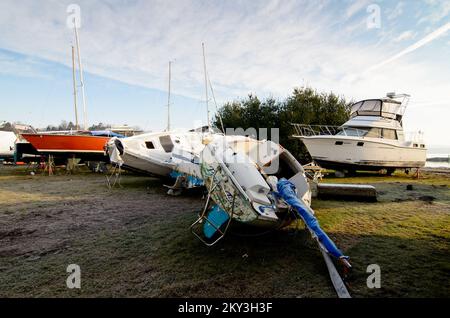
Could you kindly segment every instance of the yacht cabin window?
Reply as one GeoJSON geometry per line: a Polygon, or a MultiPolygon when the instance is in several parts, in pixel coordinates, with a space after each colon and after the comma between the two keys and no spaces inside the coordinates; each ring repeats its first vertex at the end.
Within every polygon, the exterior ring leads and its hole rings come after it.
{"type": "Polygon", "coordinates": [[[372,127],[344,127],[335,135],[342,136],[358,137],[381,138],[397,140],[398,138],[396,130],[392,129],[372,127]]]}
{"type": "Polygon", "coordinates": [[[167,152],[167,153],[172,151],[174,147],[174,145],[170,137],[171,136],[165,135],[167,136],[163,136],[159,137],[160,142],[162,147],[163,147],[164,151],[167,152]]]}

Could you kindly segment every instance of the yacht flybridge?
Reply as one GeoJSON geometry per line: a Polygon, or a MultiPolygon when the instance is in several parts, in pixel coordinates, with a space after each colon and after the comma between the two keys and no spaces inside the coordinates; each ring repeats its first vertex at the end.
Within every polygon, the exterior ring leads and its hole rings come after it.
{"type": "Polygon", "coordinates": [[[425,164],[426,158],[426,149],[421,132],[407,136],[403,129],[403,118],[410,96],[405,94],[397,95],[393,93],[388,93],[386,98],[362,100],[352,105],[350,120],[341,126],[316,126],[297,124],[292,124],[295,129],[294,137],[302,140],[314,160],[322,167],[334,169],[349,173],[358,170],[386,170],[388,174],[392,174],[396,169],[422,168],[425,164]]]}

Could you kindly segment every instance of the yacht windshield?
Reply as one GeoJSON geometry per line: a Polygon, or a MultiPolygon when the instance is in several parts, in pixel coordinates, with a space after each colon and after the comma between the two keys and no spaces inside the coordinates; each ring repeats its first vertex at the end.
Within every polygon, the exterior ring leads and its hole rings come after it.
{"type": "Polygon", "coordinates": [[[367,100],[356,103],[352,107],[352,115],[355,116],[380,116],[381,114],[382,104],[381,100],[367,100]]]}
{"type": "Polygon", "coordinates": [[[337,136],[363,137],[378,138],[398,140],[397,132],[393,129],[382,128],[372,127],[342,127],[336,135],[337,136]]]}
{"type": "Polygon", "coordinates": [[[358,137],[362,137],[366,136],[369,130],[369,128],[360,128],[344,127],[346,128],[341,128],[341,130],[335,135],[340,136],[345,136],[358,137]]]}
{"type": "Polygon", "coordinates": [[[360,116],[381,116],[387,118],[396,119],[401,121],[402,111],[402,104],[394,100],[366,100],[358,102],[352,105],[351,112],[351,117],[360,116]]]}

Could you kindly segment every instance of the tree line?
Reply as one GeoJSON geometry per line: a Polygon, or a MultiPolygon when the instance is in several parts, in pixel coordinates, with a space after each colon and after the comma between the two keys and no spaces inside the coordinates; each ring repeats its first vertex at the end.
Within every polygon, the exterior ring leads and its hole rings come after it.
{"type": "MultiPolygon", "coordinates": [[[[54,125],[49,125],[45,128],[41,130],[45,131],[61,131],[74,130],[78,130],[76,126],[73,122],[69,121],[69,122],[62,120],[60,124],[56,126],[54,125]]],[[[101,130],[105,130],[110,129],[111,125],[102,123],[101,122],[97,124],[94,124],[87,129],[91,131],[101,130]]]]}
{"type": "Polygon", "coordinates": [[[241,128],[245,130],[251,128],[255,128],[257,132],[261,128],[278,128],[279,132],[280,144],[291,152],[300,162],[305,163],[310,161],[310,157],[303,143],[297,139],[290,138],[294,132],[292,123],[315,125],[330,125],[337,126],[341,125],[349,119],[351,103],[344,98],[333,93],[321,93],[314,89],[307,87],[301,88],[295,88],[290,96],[283,100],[277,100],[273,98],[269,98],[262,100],[252,94],[249,95],[245,98],[225,103],[219,110],[214,119],[214,124],[217,128],[221,128],[220,116],[222,119],[224,128],[241,128]]]}

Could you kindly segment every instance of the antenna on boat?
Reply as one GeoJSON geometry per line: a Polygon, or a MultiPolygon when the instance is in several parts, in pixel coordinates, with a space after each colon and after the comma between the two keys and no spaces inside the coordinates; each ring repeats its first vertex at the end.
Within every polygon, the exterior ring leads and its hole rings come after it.
{"type": "Polygon", "coordinates": [[[205,82],[205,98],[207,113],[207,124],[209,130],[210,128],[210,116],[208,102],[208,77],[206,67],[205,47],[204,43],[202,43],[203,57],[204,70],[205,82]]]}
{"type": "Polygon", "coordinates": [[[86,130],[88,129],[87,122],[86,107],[85,94],[84,85],[83,70],[81,60],[80,48],[79,39],[77,28],[76,21],[74,21],[74,28],[75,36],[77,51],[79,69],[80,77],[80,84],[82,92],[83,112],[84,125],[84,129],[86,130]]]}
{"type": "Polygon", "coordinates": [[[74,101],[75,121],[75,129],[79,129],[78,115],[77,106],[77,96],[76,79],[75,60],[75,49],[73,45],[71,46],[72,52],[72,63],[73,83],[73,89],[74,101]]]}
{"type": "Polygon", "coordinates": [[[169,69],[168,86],[168,95],[167,112],[167,131],[170,131],[170,107],[171,89],[171,67],[172,61],[169,61],[169,69]]]}

